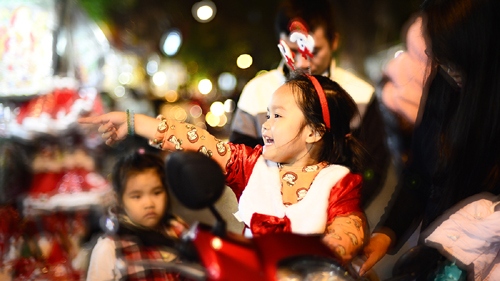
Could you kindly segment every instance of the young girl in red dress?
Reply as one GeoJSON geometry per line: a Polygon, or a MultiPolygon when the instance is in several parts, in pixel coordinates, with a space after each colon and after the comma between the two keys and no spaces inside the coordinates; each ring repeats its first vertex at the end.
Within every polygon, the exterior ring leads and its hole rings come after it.
{"type": "Polygon", "coordinates": [[[348,93],[335,82],[325,77],[295,72],[288,81],[273,93],[268,109],[268,120],[262,125],[263,146],[250,147],[219,140],[202,128],[186,123],[166,119],[160,115],[156,118],[130,112],[113,112],[98,116],[79,119],[80,123],[100,124],[98,130],[107,144],[111,145],[123,139],[128,135],[137,134],[150,140],[150,144],[164,150],[194,150],[211,157],[219,163],[226,175],[226,183],[234,191],[239,203],[239,209],[235,216],[246,225],[245,235],[249,236],[277,232],[290,232],[302,234],[324,234],[324,242],[345,262],[351,260],[364,244],[366,221],[360,206],[361,175],[356,174],[362,159],[361,155],[362,149],[350,132],[350,125],[358,114],[356,105],[348,93]]]}

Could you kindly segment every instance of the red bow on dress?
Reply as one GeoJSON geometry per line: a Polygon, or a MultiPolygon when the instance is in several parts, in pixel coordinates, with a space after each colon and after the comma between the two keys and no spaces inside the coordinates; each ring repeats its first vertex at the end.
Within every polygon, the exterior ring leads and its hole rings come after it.
{"type": "Polygon", "coordinates": [[[250,228],[253,235],[256,236],[271,233],[291,232],[291,223],[288,217],[279,218],[274,216],[264,215],[265,214],[253,213],[250,223],[250,228]]]}

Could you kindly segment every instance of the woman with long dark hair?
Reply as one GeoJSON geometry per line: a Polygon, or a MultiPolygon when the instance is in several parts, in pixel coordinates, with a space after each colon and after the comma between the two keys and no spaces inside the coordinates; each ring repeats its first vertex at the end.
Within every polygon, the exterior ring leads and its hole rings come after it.
{"type": "Polygon", "coordinates": [[[425,36],[431,72],[425,86],[413,139],[411,157],[380,224],[376,228],[369,243],[364,250],[367,259],[361,269],[361,274],[370,268],[388,252],[395,253],[420,224],[423,231],[439,216],[459,201],[483,191],[500,194],[500,46],[497,20],[500,13],[500,0],[426,0],[422,6],[424,23],[423,32],[425,36]]]}

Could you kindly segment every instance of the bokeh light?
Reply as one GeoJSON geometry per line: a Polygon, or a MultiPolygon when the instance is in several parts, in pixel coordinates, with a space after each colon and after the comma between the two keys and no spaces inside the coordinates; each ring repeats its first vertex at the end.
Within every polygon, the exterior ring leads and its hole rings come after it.
{"type": "Polygon", "coordinates": [[[217,127],[220,121],[220,117],[215,115],[211,112],[208,112],[205,117],[205,119],[208,125],[212,127],[217,127]]]}
{"type": "Polygon", "coordinates": [[[237,82],[237,80],[234,74],[228,72],[224,72],[220,74],[218,80],[218,85],[221,90],[227,91],[231,91],[235,89],[237,82]]]}
{"type": "Polygon", "coordinates": [[[202,115],[203,111],[202,113],[202,109],[199,105],[195,105],[191,107],[189,111],[191,116],[194,118],[198,118],[202,115]]]}
{"type": "Polygon", "coordinates": [[[242,54],[237,58],[237,62],[236,62],[238,67],[242,69],[245,69],[251,66],[253,62],[253,58],[248,54],[242,54]]]}
{"type": "Polygon", "coordinates": [[[236,106],[236,103],[231,99],[227,99],[224,103],[224,111],[228,113],[230,113],[234,111],[236,106]]]}
{"type": "Polygon", "coordinates": [[[212,82],[208,79],[203,79],[199,81],[198,85],[198,89],[201,94],[206,95],[211,92],[212,88],[212,82]]]}
{"type": "Polygon", "coordinates": [[[124,87],[122,86],[116,86],[113,91],[115,96],[119,98],[124,96],[125,95],[125,91],[126,91],[124,87]]]}
{"type": "Polygon", "coordinates": [[[219,116],[223,115],[224,113],[224,106],[222,102],[218,101],[214,102],[213,102],[210,107],[210,110],[214,115],[219,116]]]}
{"type": "Polygon", "coordinates": [[[168,31],[163,37],[161,41],[161,46],[160,46],[163,53],[168,56],[174,56],[178,51],[182,43],[182,36],[179,30],[175,29],[171,29],[173,30],[168,31]]]}
{"type": "Polygon", "coordinates": [[[193,16],[198,22],[205,23],[210,21],[215,17],[216,13],[216,7],[213,1],[206,0],[195,3],[192,7],[192,12],[193,16]]]}
{"type": "Polygon", "coordinates": [[[164,72],[160,71],[160,72],[155,73],[152,78],[152,81],[155,86],[159,86],[163,85],[166,81],[166,74],[164,72]]]}
{"type": "Polygon", "coordinates": [[[175,102],[179,99],[179,95],[177,91],[173,90],[168,90],[165,94],[165,99],[166,101],[171,103],[175,102]]]}

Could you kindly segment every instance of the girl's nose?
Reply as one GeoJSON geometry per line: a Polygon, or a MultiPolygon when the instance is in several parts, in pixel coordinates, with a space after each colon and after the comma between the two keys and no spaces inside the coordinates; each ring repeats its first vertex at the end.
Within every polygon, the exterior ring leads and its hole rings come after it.
{"type": "Polygon", "coordinates": [[[152,197],[151,196],[147,196],[145,204],[146,209],[147,208],[154,208],[154,201],[152,197]]]}
{"type": "Polygon", "coordinates": [[[269,120],[266,120],[262,125],[261,130],[263,131],[261,132],[268,130],[269,130],[269,128],[268,124],[269,120]]]}

